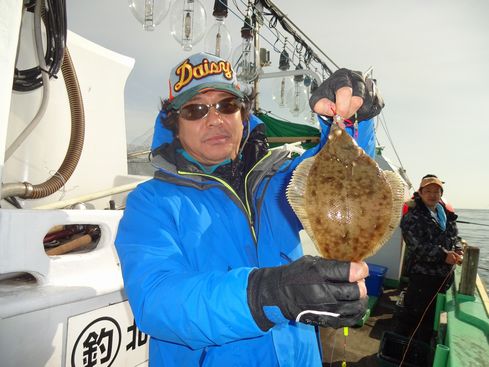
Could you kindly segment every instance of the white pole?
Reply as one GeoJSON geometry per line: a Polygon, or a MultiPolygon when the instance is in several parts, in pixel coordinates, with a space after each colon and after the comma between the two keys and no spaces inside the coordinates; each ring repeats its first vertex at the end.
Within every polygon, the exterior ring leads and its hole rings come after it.
{"type": "Polygon", "coordinates": [[[66,208],[78,203],[87,202],[116,194],[133,190],[135,187],[146,180],[136,182],[132,183],[115,187],[101,191],[81,196],[63,201],[60,201],[43,205],[37,206],[32,209],[59,209],[66,208]]]}

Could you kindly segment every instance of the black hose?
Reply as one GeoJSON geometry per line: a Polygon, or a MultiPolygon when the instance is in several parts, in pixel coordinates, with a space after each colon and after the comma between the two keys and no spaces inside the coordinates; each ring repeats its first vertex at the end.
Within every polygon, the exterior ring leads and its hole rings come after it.
{"type": "MultiPolygon", "coordinates": [[[[66,16],[66,7],[65,0],[36,0],[43,2],[42,6],[41,15],[46,31],[46,53],[44,58],[49,78],[55,77],[59,71],[63,61],[64,50],[66,46],[67,25],[66,16]]],[[[34,90],[42,86],[43,84],[40,65],[35,67],[23,70],[15,69],[13,87],[14,91],[26,92],[34,90]]],[[[35,7],[36,1],[28,1],[25,6],[26,11],[33,12],[35,7]]]]}

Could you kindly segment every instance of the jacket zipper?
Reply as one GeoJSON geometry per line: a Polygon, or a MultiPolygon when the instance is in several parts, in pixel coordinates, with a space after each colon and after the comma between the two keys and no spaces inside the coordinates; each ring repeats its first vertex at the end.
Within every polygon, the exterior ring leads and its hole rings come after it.
{"type": "Polygon", "coordinates": [[[255,164],[249,171],[246,175],[244,180],[245,198],[245,204],[241,199],[232,187],[225,181],[217,177],[211,175],[200,173],[180,171],[177,171],[178,174],[183,175],[193,175],[200,176],[212,179],[222,184],[238,201],[240,203],[247,218],[250,230],[256,246],[258,241],[254,227],[254,223],[252,217],[251,212],[248,195],[248,188],[247,186],[250,173],[266,158],[271,155],[270,151],[255,164]]]}

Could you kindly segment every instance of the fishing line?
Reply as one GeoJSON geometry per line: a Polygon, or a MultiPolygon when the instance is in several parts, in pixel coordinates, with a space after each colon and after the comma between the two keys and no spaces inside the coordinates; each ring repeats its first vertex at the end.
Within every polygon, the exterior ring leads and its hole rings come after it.
{"type": "Polygon", "coordinates": [[[401,367],[405,359],[410,346],[411,342],[412,341],[426,314],[429,308],[435,299],[436,299],[437,295],[444,286],[447,281],[451,275],[454,271],[456,266],[454,265],[453,265],[450,271],[447,275],[438,289],[426,307],[415,329],[412,333],[410,337],[399,366],[400,367],[401,367]]]}
{"type": "MultiPolygon", "coordinates": [[[[346,357],[346,348],[348,332],[349,328],[347,327],[343,327],[344,342],[343,343],[343,360],[341,364],[342,367],[346,367],[347,366],[346,357]]],[[[334,330],[333,335],[333,344],[331,352],[330,361],[329,363],[330,367],[334,366],[333,365],[333,360],[335,347],[336,341],[336,335],[338,332],[338,330],[334,330]]]]}
{"type": "Polygon", "coordinates": [[[478,223],[474,222],[464,221],[458,220],[455,222],[465,224],[469,224],[483,226],[489,227],[489,225],[487,224],[478,223]]]}
{"type": "MultiPolygon", "coordinates": [[[[242,15],[244,17],[246,17],[246,14],[242,11],[241,10],[238,5],[236,0],[233,0],[233,2],[235,6],[242,15]]],[[[227,6],[227,4],[222,1],[220,1],[221,4],[225,6],[227,6]]],[[[247,6],[247,4],[243,4],[246,6],[247,6]]],[[[242,3],[244,2],[242,1],[241,1],[242,3]]]]}
{"type": "Polygon", "coordinates": [[[347,367],[346,356],[347,338],[349,330],[349,328],[348,327],[344,327],[343,330],[344,339],[343,348],[343,360],[341,366],[342,367],[347,367]]]}
{"type": "Polygon", "coordinates": [[[337,330],[334,330],[333,335],[333,344],[331,353],[330,362],[330,367],[332,367],[333,362],[334,350],[335,350],[336,338],[337,330]]]}

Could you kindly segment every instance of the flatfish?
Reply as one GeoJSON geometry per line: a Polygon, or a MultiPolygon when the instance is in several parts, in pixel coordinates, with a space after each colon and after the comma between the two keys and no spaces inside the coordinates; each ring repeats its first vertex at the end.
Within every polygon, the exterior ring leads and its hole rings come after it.
{"type": "Polygon", "coordinates": [[[322,257],[330,259],[358,261],[374,254],[388,240],[399,223],[404,196],[404,189],[400,177],[394,172],[382,170],[373,159],[366,154],[348,133],[333,123],[329,134],[327,143],[316,156],[304,160],[295,170],[287,189],[287,199],[322,257]]]}

